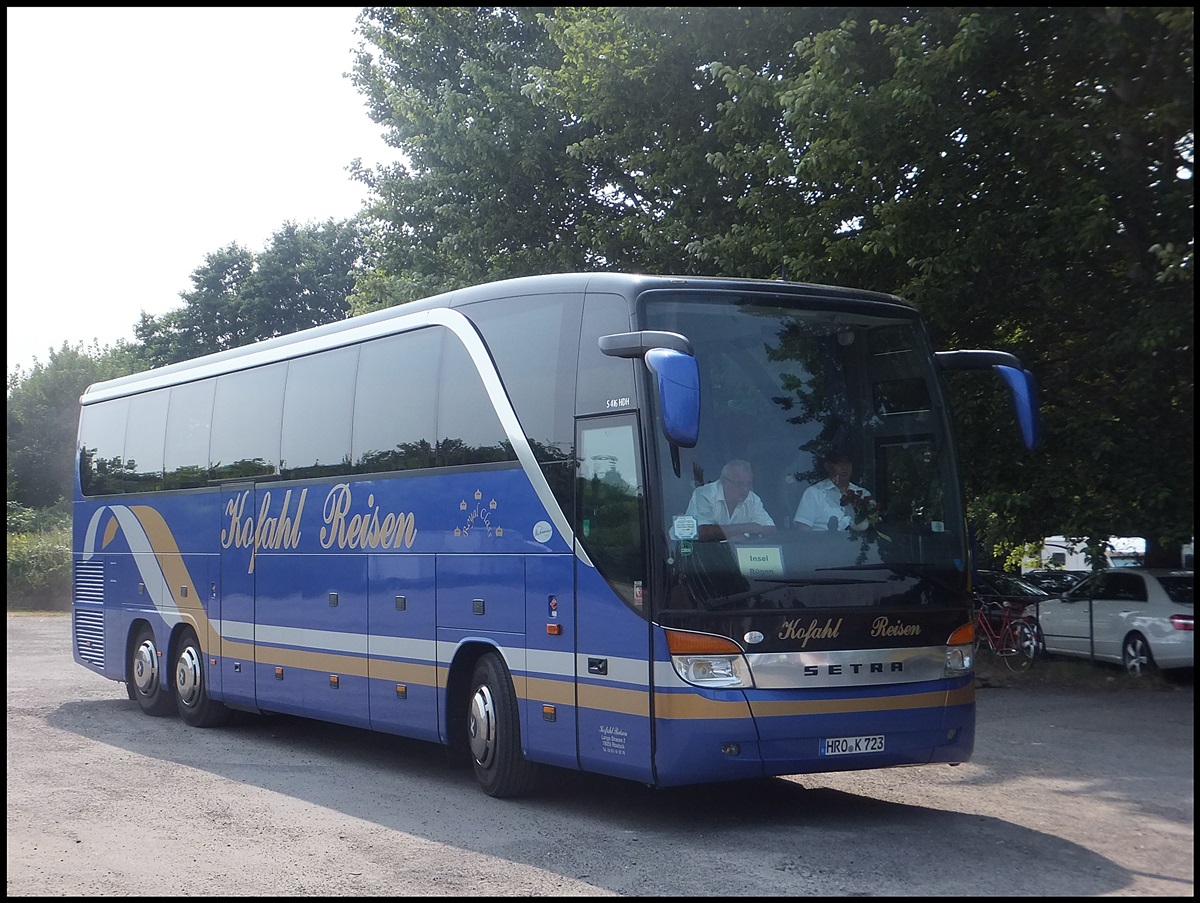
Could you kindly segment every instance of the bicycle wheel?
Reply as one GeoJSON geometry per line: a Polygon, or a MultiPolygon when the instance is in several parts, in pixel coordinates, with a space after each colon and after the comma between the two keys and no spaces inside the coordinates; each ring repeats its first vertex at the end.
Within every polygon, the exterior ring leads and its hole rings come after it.
{"type": "Polygon", "coordinates": [[[1038,642],[1035,632],[1028,622],[1022,620],[1012,622],[1005,627],[1001,639],[1001,654],[1009,670],[1018,673],[1028,671],[1036,654],[1038,642]]]}

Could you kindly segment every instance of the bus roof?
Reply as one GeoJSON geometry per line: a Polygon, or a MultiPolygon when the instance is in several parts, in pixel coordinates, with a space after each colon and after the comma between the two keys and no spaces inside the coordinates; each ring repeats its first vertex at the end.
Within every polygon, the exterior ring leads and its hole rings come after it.
{"type": "MultiPolygon", "coordinates": [[[[853,300],[902,305],[910,310],[912,305],[895,295],[845,287],[778,280],[697,276],[650,275],[600,271],[517,277],[453,290],[406,303],[157,368],[92,384],[86,389],[80,403],[86,404],[272,362],[393,332],[382,325],[434,309],[455,308],[486,299],[531,293],[578,292],[612,292],[632,298],[647,290],[695,288],[717,291],[756,291],[784,293],[800,298],[853,300]]],[[[411,328],[412,323],[396,323],[397,329],[411,328]]]]}

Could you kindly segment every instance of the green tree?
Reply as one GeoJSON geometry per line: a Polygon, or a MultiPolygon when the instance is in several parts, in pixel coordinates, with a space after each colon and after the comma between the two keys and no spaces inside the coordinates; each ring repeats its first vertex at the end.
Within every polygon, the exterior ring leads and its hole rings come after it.
{"type": "Polygon", "coordinates": [[[192,273],[193,290],[180,294],[185,304],[157,318],[144,313],[134,329],[146,366],[157,367],[342,319],[349,312],[349,300],[365,249],[358,222],[329,222],[301,226],[288,222],[274,233],[266,249],[257,254],[235,243],[206,255],[204,263],[192,273]]]}
{"type": "MultiPolygon", "coordinates": [[[[1024,8],[977,10],[935,9],[885,11],[879,20],[853,9],[843,24],[801,43],[807,71],[781,85],[778,98],[794,146],[794,170],[813,205],[790,221],[792,269],[899,292],[919,304],[941,347],[1002,347],[1016,352],[1040,378],[1047,442],[1035,457],[993,437],[1003,399],[990,384],[955,385],[971,511],[985,539],[1002,548],[1058,531],[1095,539],[1111,535],[1145,535],[1151,546],[1177,546],[1192,535],[1194,520],[1192,220],[1193,44],[1191,10],[1156,8],[1024,8]]],[[[749,74],[720,71],[733,90],[749,74]]]]}
{"type": "Polygon", "coordinates": [[[356,176],[374,192],[370,211],[377,225],[378,270],[360,282],[355,299],[356,313],[469,284],[514,275],[590,268],[602,263],[579,236],[579,224],[598,203],[589,170],[566,150],[584,138],[579,123],[533,102],[522,93],[530,66],[557,66],[558,51],[536,19],[537,8],[402,7],[366,9],[358,20],[362,43],[352,80],[366,98],[372,119],[386,127],[389,143],[403,151],[404,160],[372,171],[358,166],[356,176]]]}
{"type": "Polygon", "coordinates": [[[57,350],[51,350],[46,364],[36,360],[29,371],[7,374],[7,501],[27,508],[42,509],[64,504],[72,498],[75,463],[75,448],[81,396],[90,383],[132,373],[134,357],[129,347],[122,343],[105,349],[65,343],[57,350]]]}
{"type": "Polygon", "coordinates": [[[1026,454],[1015,439],[995,440],[1008,400],[993,381],[955,374],[952,381],[971,516],[985,543],[1001,552],[1052,533],[1146,536],[1151,546],[1175,545],[1193,533],[1192,273],[1193,14],[1191,8],[433,8],[366,12],[356,80],[412,165],[366,174],[388,230],[371,304],[395,303],[436,284],[564,268],[563,247],[579,265],[694,273],[714,272],[851,284],[900,294],[918,304],[941,348],[998,347],[1016,352],[1041,380],[1046,440],[1038,454],[1026,454]]]}

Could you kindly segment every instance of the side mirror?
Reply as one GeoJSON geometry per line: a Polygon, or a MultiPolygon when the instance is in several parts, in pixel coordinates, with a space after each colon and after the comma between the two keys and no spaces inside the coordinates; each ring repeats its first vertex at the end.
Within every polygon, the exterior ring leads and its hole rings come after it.
{"type": "Polygon", "coordinates": [[[1040,441],[1040,422],[1036,380],[1032,373],[1027,370],[1003,365],[996,365],[994,369],[1008,385],[1013,399],[1016,414],[1026,448],[1033,450],[1040,441]]]}
{"type": "Polygon", "coordinates": [[[963,350],[955,351],[935,352],[935,358],[940,369],[945,371],[958,370],[981,370],[991,368],[1005,381],[1009,388],[1024,443],[1029,450],[1035,448],[1040,443],[1040,424],[1039,403],[1036,380],[1032,373],[1024,368],[1019,360],[1011,353],[989,350],[963,350]]]}
{"type": "Polygon", "coordinates": [[[684,336],[673,332],[646,330],[638,332],[621,333],[602,336],[598,339],[599,348],[605,355],[626,358],[642,358],[650,371],[656,376],[659,407],[662,414],[664,434],[672,444],[676,466],[679,447],[693,448],[698,440],[700,405],[700,385],[698,365],[694,357],[691,342],[684,336]]]}
{"type": "Polygon", "coordinates": [[[647,367],[656,377],[657,386],[664,433],[673,445],[690,448],[695,446],[698,438],[700,403],[700,386],[698,365],[695,358],[688,354],[668,348],[652,348],[643,356],[647,367]]]}

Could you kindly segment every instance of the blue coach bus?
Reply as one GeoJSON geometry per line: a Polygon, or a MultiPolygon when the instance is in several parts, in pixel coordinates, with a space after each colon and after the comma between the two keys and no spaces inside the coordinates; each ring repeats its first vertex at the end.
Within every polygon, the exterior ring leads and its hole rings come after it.
{"type": "Polygon", "coordinates": [[[933,352],[916,310],[894,296],[835,287],[768,281],[594,273],[527,277],[468,288],[89,387],[82,398],[74,511],[73,654],[78,664],[118,682],[148,715],[178,714],[189,726],[218,726],[236,710],[297,715],[446,744],[492,797],[527,795],[545,766],[606,774],[655,786],[968,760],[973,749],[975,713],[968,541],[942,370],[996,369],[1012,391],[1026,445],[1038,439],[1033,379],[1015,357],[994,351],[933,352]],[[801,530],[794,522],[800,494],[823,477],[818,458],[833,443],[849,449],[873,514],[850,530],[801,530]],[[688,503],[731,462],[745,462],[773,530],[703,541],[688,503]]]}

